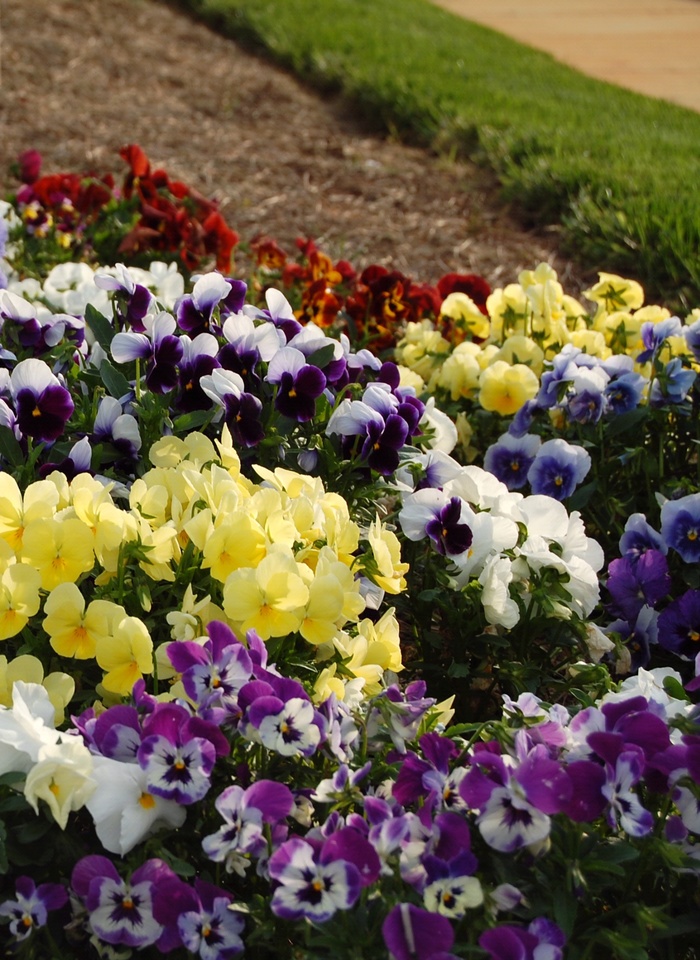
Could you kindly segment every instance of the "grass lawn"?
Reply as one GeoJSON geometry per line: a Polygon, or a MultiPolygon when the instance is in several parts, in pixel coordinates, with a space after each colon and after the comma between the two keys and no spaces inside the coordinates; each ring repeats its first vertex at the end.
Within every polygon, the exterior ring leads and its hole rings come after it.
{"type": "MultiPolygon", "coordinates": [[[[586,77],[487,28],[469,23],[422,0],[180,0],[181,4],[236,40],[263,50],[317,88],[344,93],[359,110],[402,137],[443,151],[468,155],[490,165],[499,176],[505,192],[527,224],[562,224],[565,247],[585,265],[618,271],[640,279],[651,296],[662,297],[679,308],[700,306],[700,115],[586,77]]],[[[313,131],[299,130],[300,137],[313,137],[313,131]]]]}

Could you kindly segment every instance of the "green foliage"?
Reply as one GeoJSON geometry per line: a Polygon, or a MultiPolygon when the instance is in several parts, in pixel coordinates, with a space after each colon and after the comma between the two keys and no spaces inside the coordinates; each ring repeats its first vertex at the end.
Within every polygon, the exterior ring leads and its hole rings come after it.
{"type": "Polygon", "coordinates": [[[325,92],[341,92],[369,119],[400,136],[451,152],[466,153],[489,164],[497,172],[506,193],[529,223],[562,222],[565,244],[585,263],[643,278],[648,292],[684,306],[700,292],[700,192],[695,167],[700,139],[700,118],[691,111],[616,88],[581,75],[541,53],[438,9],[424,0],[296,0],[180,0],[185,6],[239,41],[257,47],[325,92]]]}

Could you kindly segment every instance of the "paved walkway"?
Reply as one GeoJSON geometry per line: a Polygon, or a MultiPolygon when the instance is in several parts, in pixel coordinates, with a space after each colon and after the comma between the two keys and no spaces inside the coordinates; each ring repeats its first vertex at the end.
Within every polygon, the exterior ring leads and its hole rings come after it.
{"type": "Polygon", "coordinates": [[[700,112],[700,2],[696,0],[432,0],[438,5],[465,18],[504,33],[521,42],[553,54],[558,59],[586,74],[650,96],[665,99],[700,112]]]}

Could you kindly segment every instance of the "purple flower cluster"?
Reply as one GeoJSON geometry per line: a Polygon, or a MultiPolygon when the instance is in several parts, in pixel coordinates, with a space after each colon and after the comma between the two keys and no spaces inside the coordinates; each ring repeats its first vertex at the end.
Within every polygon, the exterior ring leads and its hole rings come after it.
{"type": "Polygon", "coordinates": [[[124,946],[140,950],[153,945],[162,953],[168,953],[179,947],[204,960],[227,960],[243,952],[243,942],[240,935],[244,928],[243,917],[229,909],[232,897],[227,891],[198,879],[193,887],[181,880],[168,865],[159,859],[149,859],[124,880],[111,860],[99,855],[89,855],[76,862],[71,879],[73,891],[85,909],[87,928],[105,944],[124,946]]]}
{"type": "Polygon", "coordinates": [[[399,452],[409,440],[417,435],[425,407],[414,395],[410,389],[400,387],[398,371],[394,364],[385,363],[380,372],[380,381],[366,387],[361,398],[356,400],[343,399],[331,415],[326,430],[327,435],[341,435],[346,452],[355,456],[361,462],[385,476],[391,475],[399,465],[399,452]]]}
{"type": "Polygon", "coordinates": [[[628,520],[620,542],[621,557],[611,561],[608,567],[607,587],[611,600],[608,609],[615,618],[606,629],[608,633],[618,633],[630,654],[630,669],[634,670],[647,665],[650,659],[650,648],[657,645],[687,661],[693,661],[700,650],[700,589],[689,588],[679,596],[672,596],[674,579],[671,574],[669,565],[696,563],[700,558],[700,493],[665,502],[661,510],[661,532],[654,530],[642,514],[633,514],[628,520]]]}

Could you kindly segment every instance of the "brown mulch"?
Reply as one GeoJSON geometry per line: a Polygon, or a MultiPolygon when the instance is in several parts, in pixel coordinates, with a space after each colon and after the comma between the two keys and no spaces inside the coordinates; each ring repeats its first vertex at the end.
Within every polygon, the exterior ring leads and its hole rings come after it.
{"type": "Polygon", "coordinates": [[[34,147],[44,155],[43,172],[85,171],[112,172],[119,181],[125,169],[117,150],[126,143],[140,143],[154,164],[220,202],[223,214],[244,241],[262,233],[273,237],[291,253],[297,236],[311,237],[332,257],[349,259],[358,269],[374,261],[405,273],[420,282],[435,282],[445,271],[479,272],[494,286],[514,281],[520,271],[547,259],[557,270],[567,291],[576,294],[586,280],[557,252],[556,233],[537,235],[521,229],[498,201],[495,183],[487,173],[468,163],[448,161],[369,132],[337,99],[326,99],[305,88],[291,76],[161,2],[137,0],[1,0],[1,92],[0,185],[4,193],[15,186],[7,171],[20,152],[34,147]]]}

